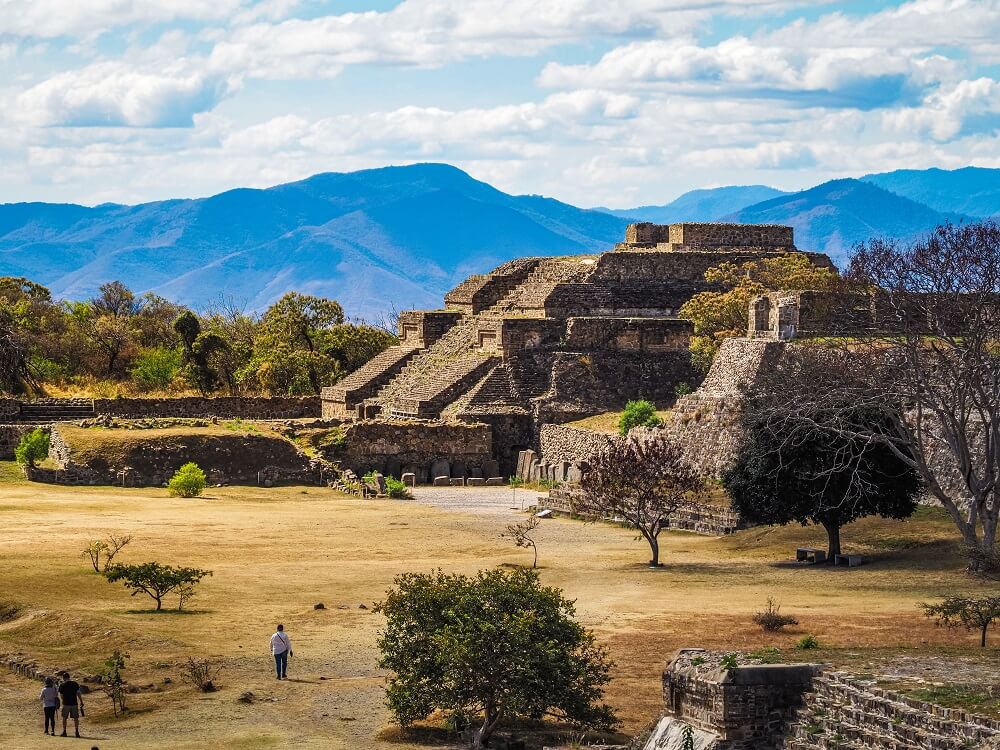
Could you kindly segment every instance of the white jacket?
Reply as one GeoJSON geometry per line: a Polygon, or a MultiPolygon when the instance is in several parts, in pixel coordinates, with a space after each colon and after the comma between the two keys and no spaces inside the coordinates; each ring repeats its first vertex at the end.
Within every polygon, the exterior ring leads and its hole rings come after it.
{"type": "Polygon", "coordinates": [[[289,636],[283,632],[276,632],[271,636],[270,645],[272,655],[280,654],[282,653],[291,651],[291,642],[289,636]]]}

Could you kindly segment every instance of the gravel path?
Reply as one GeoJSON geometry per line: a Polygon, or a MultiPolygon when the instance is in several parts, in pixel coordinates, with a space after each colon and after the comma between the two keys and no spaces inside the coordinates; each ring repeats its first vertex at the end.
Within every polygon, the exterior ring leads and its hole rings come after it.
{"type": "Polygon", "coordinates": [[[508,487],[418,487],[413,489],[414,499],[399,501],[428,505],[451,511],[493,516],[519,516],[522,505],[526,508],[537,503],[539,497],[547,497],[547,493],[538,491],[519,489],[515,493],[508,487]]]}

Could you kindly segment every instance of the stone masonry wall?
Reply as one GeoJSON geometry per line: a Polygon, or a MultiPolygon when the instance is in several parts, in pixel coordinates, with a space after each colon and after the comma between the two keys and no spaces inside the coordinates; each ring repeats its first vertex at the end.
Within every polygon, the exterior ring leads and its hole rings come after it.
{"type": "Polygon", "coordinates": [[[621,441],[621,437],[617,435],[601,433],[560,424],[546,424],[541,427],[539,435],[539,444],[541,455],[546,461],[553,462],[567,461],[571,463],[578,463],[584,461],[589,457],[606,449],[611,443],[621,441]]]}
{"type": "MultiPolygon", "coordinates": [[[[39,426],[32,424],[0,424],[0,460],[13,460],[15,449],[20,441],[21,437],[39,426]]],[[[47,430],[47,426],[41,428],[47,430]]]]}
{"type": "Polygon", "coordinates": [[[320,396],[301,397],[217,397],[143,398],[94,399],[95,413],[125,418],[166,417],[209,417],[255,419],[278,419],[317,418],[321,416],[320,396]]]}

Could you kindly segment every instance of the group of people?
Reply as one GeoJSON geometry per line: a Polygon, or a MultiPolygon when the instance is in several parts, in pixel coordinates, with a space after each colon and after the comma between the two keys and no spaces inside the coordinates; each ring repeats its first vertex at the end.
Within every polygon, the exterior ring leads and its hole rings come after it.
{"type": "MultiPolygon", "coordinates": [[[[81,687],[67,672],[61,672],[58,686],[54,678],[47,677],[40,695],[44,717],[44,734],[56,735],[56,714],[61,706],[62,726],[61,736],[67,736],[68,719],[73,718],[75,737],[80,738],[79,720],[84,714],[84,706],[81,687]]],[[[277,680],[287,679],[288,658],[293,655],[291,641],[282,624],[278,624],[276,631],[270,638],[270,650],[275,662],[277,680]]]]}

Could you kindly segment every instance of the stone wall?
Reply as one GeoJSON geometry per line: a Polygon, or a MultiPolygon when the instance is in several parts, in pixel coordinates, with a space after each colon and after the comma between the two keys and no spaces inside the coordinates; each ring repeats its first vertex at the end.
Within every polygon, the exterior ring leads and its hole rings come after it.
{"type": "Polygon", "coordinates": [[[642,352],[666,352],[687,351],[693,326],[690,321],[673,318],[631,318],[578,317],[567,320],[564,348],[575,351],[604,350],[642,352]]]}
{"type": "MultiPolygon", "coordinates": [[[[38,425],[30,424],[0,424],[0,460],[10,460],[14,459],[14,452],[22,436],[40,426],[38,425]]],[[[48,426],[42,426],[43,429],[48,430],[48,426]]]]}
{"type": "Polygon", "coordinates": [[[793,230],[791,226],[769,224],[695,223],[676,223],[669,226],[669,243],[699,247],[761,247],[788,248],[794,246],[793,230]]]}
{"type": "Polygon", "coordinates": [[[373,470],[398,479],[404,473],[414,473],[419,483],[431,482],[437,477],[486,479],[499,476],[499,466],[492,453],[492,432],[490,427],[483,424],[449,423],[395,420],[358,421],[345,428],[342,448],[330,456],[360,476],[373,470]]]}
{"type": "Polygon", "coordinates": [[[95,413],[125,418],[166,417],[207,417],[257,419],[265,420],[274,419],[317,418],[321,416],[320,396],[301,397],[205,397],[93,399],[95,413]]]}
{"type": "Polygon", "coordinates": [[[603,433],[557,424],[546,424],[541,427],[539,434],[539,447],[543,458],[551,463],[564,461],[575,463],[585,461],[591,456],[608,448],[611,443],[619,442],[623,439],[618,435],[603,433]]]}
{"type": "Polygon", "coordinates": [[[454,311],[405,311],[399,314],[398,324],[400,344],[412,347],[424,348],[431,345],[439,339],[463,317],[463,313],[454,311]]]}

